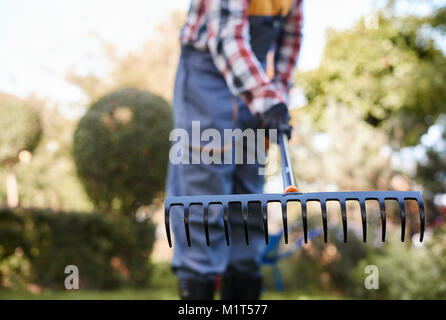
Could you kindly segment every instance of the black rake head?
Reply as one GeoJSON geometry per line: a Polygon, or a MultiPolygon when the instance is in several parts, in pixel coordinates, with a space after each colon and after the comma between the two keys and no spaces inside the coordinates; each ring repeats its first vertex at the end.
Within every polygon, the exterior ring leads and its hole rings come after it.
{"type": "Polygon", "coordinates": [[[358,201],[360,208],[364,243],[367,239],[367,225],[366,200],[373,200],[378,201],[380,210],[382,241],[385,242],[386,226],[386,207],[385,200],[393,200],[398,201],[401,220],[401,241],[405,242],[406,212],[405,200],[416,200],[418,205],[420,220],[420,241],[423,241],[425,225],[424,203],[420,192],[416,191],[359,191],[357,192],[334,192],[267,194],[245,194],[168,197],[165,201],[165,225],[169,246],[172,247],[170,227],[170,209],[174,206],[182,206],[184,210],[184,224],[188,246],[191,246],[190,229],[190,218],[189,209],[191,205],[201,205],[203,209],[203,222],[207,246],[210,246],[209,235],[208,210],[210,205],[221,205],[223,209],[223,216],[226,242],[229,246],[229,205],[241,205],[246,244],[249,245],[248,214],[248,204],[259,204],[261,209],[266,244],[268,244],[268,220],[267,207],[268,203],[280,203],[282,208],[282,217],[284,232],[284,241],[288,244],[288,232],[287,203],[292,202],[299,202],[301,207],[304,237],[305,244],[308,240],[307,219],[307,202],[319,202],[321,207],[324,241],[327,242],[327,201],[339,202],[341,211],[344,239],[347,243],[347,218],[346,201],[358,201]]]}

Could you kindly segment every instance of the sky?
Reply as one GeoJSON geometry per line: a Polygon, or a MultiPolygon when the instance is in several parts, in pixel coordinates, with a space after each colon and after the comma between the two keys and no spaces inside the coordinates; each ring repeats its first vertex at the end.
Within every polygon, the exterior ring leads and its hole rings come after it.
{"type": "MultiPolygon", "coordinates": [[[[190,0],[78,0],[74,1],[60,0],[0,0],[0,91],[24,97],[30,94],[34,94],[60,106],[60,110],[67,116],[76,116],[76,106],[81,106],[89,102],[81,90],[65,80],[66,72],[71,69],[81,74],[93,73],[99,75],[106,74],[110,67],[104,58],[98,38],[113,44],[120,54],[139,50],[152,33],[155,26],[162,22],[172,10],[177,9],[186,11],[190,0]]],[[[373,0],[313,0],[304,2],[304,39],[298,68],[306,70],[318,67],[325,43],[325,32],[326,28],[344,29],[349,27],[364,14],[369,14],[373,9],[373,0]]]]}

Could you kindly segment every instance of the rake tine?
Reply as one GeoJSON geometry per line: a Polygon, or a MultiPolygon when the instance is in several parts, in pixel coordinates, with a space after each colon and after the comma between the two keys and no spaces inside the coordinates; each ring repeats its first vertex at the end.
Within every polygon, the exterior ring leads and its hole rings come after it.
{"type": "Polygon", "coordinates": [[[405,206],[404,199],[400,199],[398,200],[399,204],[401,217],[401,242],[404,242],[405,238],[405,234],[406,218],[405,206]]]}
{"type": "Polygon", "coordinates": [[[386,232],[386,213],[385,200],[383,199],[379,199],[380,212],[381,216],[382,228],[382,242],[385,242],[386,232]]]}
{"type": "Polygon", "coordinates": [[[426,221],[425,222],[426,218],[424,212],[424,205],[423,200],[422,198],[420,202],[417,198],[418,208],[420,211],[420,242],[423,242],[424,236],[424,229],[426,221]]]}
{"type": "Polygon", "coordinates": [[[223,214],[224,224],[226,243],[228,247],[230,245],[229,236],[229,211],[228,204],[223,204],[223,214]]]}
{"type": "Polygon", "coordinates": [[[244,225],[245,237],[246,245],[249,245],[248,222],[248,204],[246,203],[242,203],[242,213],[244,225]]]}
{"type": "Polygon", "coordinates": [[[186,235],[188,246],[191,247],[190,230],[190,226],[189,224],[190,220],[189,205],[186,205],[184,209],[184,222],[186,235]]]}
{"type": "Polygon", "coordinates": [[[165,206],[165,228],[168,241],[169,247],[172,247],[171,237],[170,228],[170,206],[165,206]]]}
{"type": "Polygon", "coordinates": [[[321,201],[321,208],[322,218],[323,226],[324,238],[324,242],[327,243],[328,236],[327,225],[327,216],[326,207],[326,203],[325,201],[321,201]]]}
{"type": "Polygon", "coordinates": [[[366,210],[366,206],[364,198],[359,200],[360,205],[361,215],[362,224],[363,234],[363,242],[365,243],[367,239],[367,225],[366,210]]]}
{"type": "Polygon", "coordinates": [[[282,216],[284,232],[284,238],[285,244],[288,244],[288,234],[287,217],[287,203],[286,201],[282,201],[281,203],[282,207],[282,216]]]}
{"type": "Polygon", "coordinates": [[[203,213],[203,217],[204,227],[205,231],[206,243],[208,247],[210,246],[209,233],[209,226],[208,219],[209,215],[208,210],[208,206],[204,204],[203,207],[204,212],[203,213]]]}
{"type": "Polygon", "coordinates": [[[418,208],[419,206],[420,222],[420,242],[422,242],[424,238],[425,224],[425,219],[424,204],[422,200],[420,202],[417,198],[418,208]]]}
{"type": "Polygon", "coordinates": [[[308,239],[307,224],[307,205],[306,201],[304,201],[301,203],[302,217],[303,223],[304,237],[304,241],[306,244],[308,239]]]}
{"type": "Polygon", "coordinates": [[[267,207],[267,203],[262,203],[261,206],[262,215],[263,223],[265,238],[265,243],[268,244],[269,242],[268,224],[268,218],[267,207]]]}
{"type": "Polygon", "coordinates": [[[347,241],[347,219],[346,204],[345,200],[340,200],[341,213],[342,217],[343,230],[344,238],[344,243],[348,242],[347,241]]]}

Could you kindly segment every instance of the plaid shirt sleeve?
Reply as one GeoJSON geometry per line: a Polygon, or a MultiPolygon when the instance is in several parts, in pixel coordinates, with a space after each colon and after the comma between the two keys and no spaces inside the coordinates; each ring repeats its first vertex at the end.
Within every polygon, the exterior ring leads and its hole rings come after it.
{"type": "MultiPolygon", "coordinates": [[[[220,70],[224,77],[229,88],[234,95],[241,97],[253,113],[263,113],[276,104],[283,102],[285,104],[284,96],[280,91],[276,84],[268,78],[260,63],[251,49],[249,38],[249,22],[247,12],[249,0],[209,0],[208,5],[208,46],[216,66],[220,70]]],[[[280,67],[283,69],[285,60],[289,60],[293,59],[286,53],[290,50],[285,49],[280,67]]],[[[291,28],[291,22],[287,28],[291,28]]],[[[287,44],[291,41],[287,39],[287,44]]]]}
{"type": "Polygon", "coordinates": [[[303,14],[302,10],[303,4],[303,0],[295,0],[290,12],[285,22],[280,39],[276,48],[275,57],[275,75],[274,82],[285,97],[287,96],[289,91],[293,84],[292,77],[292,73],[296,65],[301,45],[302,37],[302,20],[303,14]]]}

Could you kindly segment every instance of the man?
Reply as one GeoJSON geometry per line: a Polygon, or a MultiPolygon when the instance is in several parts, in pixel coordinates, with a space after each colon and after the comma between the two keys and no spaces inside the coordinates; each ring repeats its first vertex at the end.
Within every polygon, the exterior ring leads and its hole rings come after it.
{"type": "MultiPolygon", "coordinates": [[[[191,136],[193,121],[199,121],[201,130],[212,128],[223,134],[223,129],[248,128],[284,129],[290,132],[287,104],[292,72],[296,64],[301,42],[302,10],[302,0],[192,0],[187,19],[181,33],[182,50],[176,77],[173,104],[175,128],[186,129],[191,136]],[[268,52],[274,52],[274,76],[271,80],[265,73],[268,52]]],[[[264,239],[261,216],[250,213],[250,245],[245,245],[242,215],[238,208],[232,208],[229,214],[230,230],[230,246],[226,244],[221,208],[216,206],[209,208],[210,247],[205,243],[202,208],[190,208],[191,247],[187,243],[184,230],[183,210],[176,207],[172,209],[172,226],[175,239],[174,256],[172,266],[179,281],[181,299],[213,299],[216,277],[222,274],[222,288],[221,295],[223,299],[259,299],[261,282],[258,254],[264,239]]],[[[213,194],[263,193],[263,177],[258,172],[260,163],[250,164],[174,164],[170,163],[167,184],[167,196],[179,196],[213,194]]],[[[192,143],[191,150],[200,150],[203,146],[192,143]]],[[[224,154],[226,149],[213,151],[224,154]]]]}

